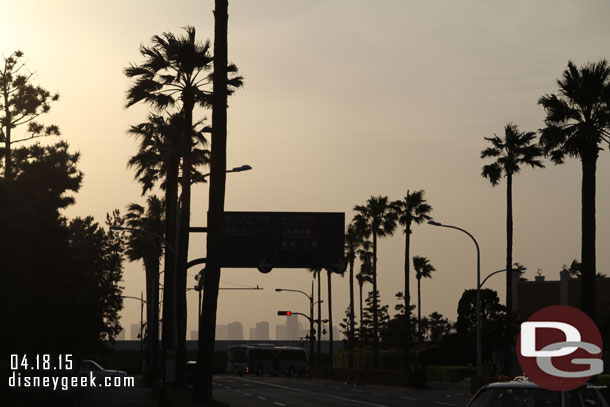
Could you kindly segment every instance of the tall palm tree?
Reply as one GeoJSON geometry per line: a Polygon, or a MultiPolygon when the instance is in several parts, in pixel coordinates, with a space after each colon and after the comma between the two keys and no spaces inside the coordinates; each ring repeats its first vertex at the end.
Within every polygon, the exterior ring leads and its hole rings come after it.
{"type": "Polygon", "coordinates": [[[540,144],[555,164],[562,164],[566,155],[581,160],[582,174],[581,199],[581,259],[582,263],[581,286],[581,309],[595,321],[597,316],[596,285],[595,281],[596,271],[596,219],[595,215],[596,205],[596,166],[599,153],[603,145],[610,145],[610,68],[606,60],[595,63],[590,62],[579,68],[570,61],[561,79],[557,81],[559,89],[558,94],[546,94],[539,99],[538,103],[544,107],[546,113],[545,126],[541,131],[540,144]]]}
{"type": "Polygon", "coordinates": [[[356,213],[354,218],[354,222],[357,228],[363,232],[363,236],[367,237],[372,235],[373,248],[372,267],[373,290],[377,295],[373,295],[373,333],[374,337],[373,346],[373,364],[374,368],[378,368],[379,356],[378,358],[379,342],[378,295],[377,288],[377,241],[378,237],[384,237],[392,235],[396,228],[396,222],[397,218],[396,213],[392,208],[387,196],[373,196],[367,200],[366,205],[358,205],[353,208],[356,213]]]}
{"type": "MultiPolygon", "coordinates": [[[[147,322],[149,358],[147,363],[155,376],[158,372],[158,343],[159,339],[158,324],[159,264],[160,259],[163,253],[163,244],[160,240],[148,234],[136,233],[128,235],[126,254],[130,261],[143,260],[145,269],[146,283],[147,322]]],[[[144,230],[162,236],[164,229],[164,202],[155,195],[147,197],[147,207],[132,202],[128,207],[128,211],[125,216],[126,224],[132,228],[144,230]]]]}
{"type": "Polygon", "coordinates": [[[428,214],[433,210],[424,198],[425,191],[421,190],[412,192],[408,191],[405,197],[401,200],[392,202],[392,206],[398,218],[400,225],[404,226],[405,242],[405,255],[404,276],[405,280],[404,297],[406,315],[405,320],[404,362],[405,370],[410,371],[410,360],[409,356],[410,348],[410,342],[409,333],[411,332],[410,325],[410,272],[409,268],[410,250],[410,242],[413,224],[420,224],[432,218],[428,214]]]}
{"type": "Polygon", "coordinates": [[[353,369],[355,340],[354,303],[354,289],[353,285],[354,273],[354,264],[358,248],[361,244],[362,241],[361,236],[357,231],[354,225],[350,223],[347,228],[345,236],[345,255],[349,265],[349,281],[350,303],[348,315],[348,328],[347,330],[348,334],[349,348],[348,367],[353,369]]]}
{"type": "Polygon", "coordinates": [[[512,310],[513,296],[512,250],[513,244],[513,224],[512,191],[513,175],[519,174],[522,164],[540,168],[544,167],[540,159],[542,151],[535,143],[535,132],[521,132],[516,125],[509,123],[504,127],[504,139],[496,135],[484,138],[492,144],[480,153],[480,158],[497,158],[494,162],[483,167],[481,175],[489,180],[493,186],[498,185],[502,177],[506,177],[506,206],[507,210],[506,221],[506,261],[505,265],[506,273],[506,304],[507,310],[506,315],[507,319],[504,352],[504,364],[505,374],[510,375],[513,332],[514,331],[512,310]]]}
{"type": "MultiPolygon", "coordinates": [[[[139,142],[139,148],[137,153],[129,159],[128,166],[135,168],[135,176],[142,186],[142,195],[159,185],[164,192],[165,210],[165,221],[164,235],[166,240],[175,248],[176,236],[178,181],[181,153],[183,119],[181,114],[175,113],[168,116],[149,114],[147,121],[131,127],[129,133],[137,138],[139,142]]],[[[163,286],[164,296],[163,319],[163,353],[167,349],[169,342],[176,313],[174,302],[175,287],[174,282],[176,259],[174,253],[166,251],[164,263],[164,282],[163,286]]],[[[206,148],[207,144],[204,134],[207,130],[203,123],[198,122],[193,133],[191,143],[193,147],[190,154],[192,163],[191,180],[203,180],[198,169],[208,162],[209,153],[206,148]]]]}
{"type": "Polygon", "coordinates": [[[418,312],[418,327],[421,322],[421,278],[432,278],[431,272],[433,272],[437,270],[432,266],[427,258],[422,256],[413,256],[413,263],[414,269],[416,273],[416,277],[418,285],[417,292],[418,290],[418,306],[417,304],[418,312]]]}
{"type": "MultiPolygon", "coordinates": [[[[169,33],[153,36],[151,47],[141,46],[140,52],[147,59],[140,65],[132,65],[124,70],[128,78],[134,78],[135,83],[127,92],[127,108],[141,101],[147,102],[157,109],[162,110],[178,105],[182,117],[181,162],[182,176],[179,180],[181,187],[179,232],[176,237],[176,248],[178,255],[178,264],[176,278],[176,296],[178,331],[178,342],[176,379],[178,383],[186,383],[186,266],[188,258],[190,215],[190,200],[192,163],[191,158],[193,126],[193,110],[195,106],[211,107],[212,93],[209,87],[213,79],[212,68],[213,59],[209,51],[210,43],[197,41],[195,28],[187,26],[184,35],[179,36],[169,33]]],[[[236,87],[241,86],[242,82],[241,77],[235,76],[226,85],[236,87]]],[[[237,71],[233,65],[231,72],[237,71]]]]}

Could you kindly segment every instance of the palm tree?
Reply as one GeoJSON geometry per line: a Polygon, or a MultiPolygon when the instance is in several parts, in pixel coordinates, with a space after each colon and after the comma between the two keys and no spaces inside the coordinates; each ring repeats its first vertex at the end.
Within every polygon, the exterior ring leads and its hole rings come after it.
{"type": "Polygon", "coordinates": [[[532,167],[544,167],[540,159],[542,151],[537,145],[533,144],[535,137],[535,132],[520,132],[516,125],[509,123],[504,127],[504,139],[496,135],[484,138],[493,145],[480,152],[481,159],[490,157],[497,158],[495,162],[484,166],[481,174],[484,178],[488,178],[493,186],[498,185],[502,177],[506,177],[507,186],[506,199],[507,214],[506,219],[506,238],[507,242],[506,255],[506,296],[507,318],[504,353],[504,362],[505,374],[510,375],[510,361],[513,333],[513,318],[512,314],[513,292],[512,254],[513,240],[512,180],[514,175],[519,173],[522,165],[528,165],[532,167]]]}
{"type": "Polygon", "coordinates": [[[410,330],[410,272],[409,268],[410,250],[410,240],[412,232],[412,224],[420,224],[432,218],[428,215],[432,211],[432,207],[428,204],[424,198],[424,191],[420,190],[412,193],[408,190],[406,196],[401,200],[393,202],[392,206],[398,218],[400,225],[404,226],[405,240],[405,264],[404,269],[405,281],[404,298],[406,314],[405,321],[404,362],[405,370],[410,371],[410,360],[409,356],[410,348],[410,340],[409,336],[410,330]]]}
{"type": "Polygon", "coordinates": [[[566,155],[580,159],[582,168],[581,205],[581,259],[582,263],[581,286],[581,309],[595,321],[597,313],[596,288],[596,251],[595,247],[596,237],[596,166],[599,152],[604,144],[610,144],[610,68],[606,60],[595,63],[588,63],[579,69],[570,61],[561,79],[557,81],[559,89],[558,94],[546,94],[537,101],[544,107],[546,113],[545,128],[541,129],[540,145],[555,164],[562,164],[566,155]]]}
{"type": "MultiPolygon", "coordinates": [[[[143,195],[158,184],[164,192],[165,214],[166,220],[164,234],[166,240],[175,247],[177,211],[178,179],[181,156],[181,152],[183,119],[181,114],[175,113],[168,116],[150,114],[147,121],[131,127],[129,133],[139,139],[139,147],[138,152],[128,160],[128,167],[135,167],[135,176],[142,186],[143,195]]],[[[167,348],[171,335],[172,326],[176,313],[174,308],[175,276],[174,271],[176,259],[174,254],[166,252],[164,264],[164,282],[163,286],[164,296],[163,319],[163,352],[167,348]]],[[[193,147],[190,154],[192,163],[191,180],[203,180],[198,169],[208,162],[209,153],[206,148],[207,144],[204,134],[208,129],[199,121],[195,126],[191,142],[193,147]]]]}
{"type": "Polygon", "coordinates": [[[418,284],[418,303],[417,307],[418,311],[418,327],[421,322],[421,278],[432,278],[431,272],[437,271],[430,263],[426,257],[418,256],[413,256],[413,263],[414,269],[416,273],[416,277],[418,284]]]}
{"type": "MultiPolygon", "coordinates": [[[[183,120],[182,125],[181,151],[182,161],[181,167],[183,176],[179,179],[181,187],[179,233],[177,233],[176,248],[178,255],[178,263],[176,279],[176,289],[178,324],[178,346],[176,379],[178,383],[186,383],[186,266],[188,258],[190,215],[190,200],[192,164],[191,158],[193,126],[193,110],[196,105],[203,107],[210,107],[212,91],[208,90],[213,78],[212,69],[213,59],[209,51],[210,45],[209,40],[203,43],[196,40],[195,28],[188,26],[185,30],[185,35],[177,36],[171,33],[165,33],[152,37],[153,46],[149,47],[141,46],[140,52],[146,59],[142,65],[132,65],[125,69],[125,74],[136,81],[128,91],[127,98],[127,108],[141,101],[147,102],[157,109],[162,110],[178,105],[183,120]]],[[[235,75],[228,83],[229,88],[241,86],[242,78],[235,75]]],[[[236,68],[232,65],[231,72],[237,72],[236,68]]]]}
{"type": "MultiPolygon", "coordinates": [[[[135,233],[128,235],[126,254],[130,261],[143,260],[146,274],[146,293],[148,336],[150,357],[147,362],[154,375],[158,373],[158,343],[159,339],[158,324],[159,262],[163,252],[162,241],[148,234],[135,233]]],[[[161,236],[164,230],[164,202],[155,195],[147,197],[147,208],[135,203],[128,205],[128,211],[125,216],[126,224],[132,228],[145,230],[161,236]]]]}
{"type": "Polygon", "coordinates": [[[373,295],[373,333],[374,337],[373,346],[373,364],[374,368],[378,368],[379,329],[378,310],[377,276],[377,238],[392,235],[396,228],[396,224],[397,216],[390,203],[387,196],[373,196],[367,200],[366,206],[358,205],[353,208],[357,213],[354,218],[354,222],[357,228],[363,232],[363,236],[367,237],[372,235],[373,241],[372,274],[373,286],[373,290],[377,295],[373,295]]]}
{"type": "Polygon", "coordinates": [[[354,289],[353,285],[354,273],[354,264],[358,248],[362,242],[360,234],[358,234],[354,224],[349,224],[345,236],[345,255],[349,265],[349,281],[350,303],[348,315],[348,329],[345,330],[348,332],[349,350],[348,367],[353,369],[354,356],[355,334],[354,309],[354,289]]]}

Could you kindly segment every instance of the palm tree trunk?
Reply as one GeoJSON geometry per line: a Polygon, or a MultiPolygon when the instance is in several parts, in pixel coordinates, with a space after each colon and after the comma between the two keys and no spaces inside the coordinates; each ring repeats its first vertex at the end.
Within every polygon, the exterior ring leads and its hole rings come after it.
{"type": "Polygon", "coordinates": [[[332,317],[332,298],[331,275],[331,271],[327,269],[328,298],[328,307],[329,341],[329,355],[330,359],[329,366],[332,370],[333,366],[333,340],[332,317]]]}
{"type": "Polygon", "coordinates": [[[359,323],[360,321],[360,340],[361,342],[364,337],[363,318],[363,282],[359,280],[359,300],[360,318],[359,323]]]}
{"type": "Polygon", "coordinates": [[[513,330],[513,322],[512,311],[513,307],[512,284],[513,276],[512,271],[513,223],[512,196],[512,175],[509,171],[506,176],[507,180],[507,188],[506,203],[507,207],[506,228],[507,243],[506,250],[506,262],[505,266],[506,274],[506,323],[504,343],[504,358],[503,363],[504,369],[504,374],[511,377],[513,330]]]}
{"type": "Polygon", "coordinates": [[[595,202],[596,196],[596,164],[598,156],[597,146],[592,146],[581,154],[582,176],[582,187],[581,192],[582,198],[581,220],[582,224],[581,249],[582,268],[581,277],[581,309],[592,319],[597,322],[596,277],[596,250],[595,246],[596,242],[596,206],[595,202]]]}
{"type": "Polygon", "coordinates": [[[185,100],[183,107],[184,120],[183,124],[182,139],[183,146],[182,153],[181,202],[180,218],[179,253],[179,263],[177,275],[177,307],[178,337],[176,379],[177,384],[182,385],[186,385],[186,364],[187,360],[186,351],[187,309],[186,298],[187,270],[189,239],[190,213],[191,188],[190,177],[191,172],[192,128],[192,113],[194,104],[192,100],[185,100]]]}
{"type": "Polygon", "coordinates": [[[355,327],[354,320],[354,289],[353,285],[354,271],[354,259],[350,257],[349,280],[350,301],[349,330],[349,348],[348,367],[353,369],[354,359],[354,347],[355,343],[354,332],[355,327]]]}
{"type": "MultiPolygon", "coordinates": [[[[176,253],[166,249],[164,260],[163,306],[162,311],[162,368],[163,372],[162,377],[168,380],[174,368],[173,361],[167,359],[171,356],[167,353],[176,346],[174,335],[175,330],[174,328],[176,311],[175,306],[175,277],[176,253]]],[[[178,175],[178,167],[179,163],[175,144],[169,148],[167,167],[167,178],[165,196],[166,205],[165,222],[165,238],[171,245],[175,245],[176,233],[176,219],[177,197],[178,175]]]]}
{"type": "Polygon", "coordinates": [[[418,278],[417,281],[418,301],[417,307],[418,309],[418,331],[420,330],[421,320],[421,278],[418,278]]]}
{"type": "Polygon", "coordinates": [[[411,233],[410,224],[407,224],[405,231],[405,267],[404,265],[405,273],[404,303],[405,309],[405,330],[404,347],[403,364],[405,371],[409,372],[411,370],[409,353],[410,354],[410,302],[410,235],[411,233]]]}
{"type": "Polygon", "coordinates": [[[318,361],[320,361],[321,349],[321,293],[321,280],[320,276],[321,270],[317,270],[317,282],[318,288],[317,286],[318,296],[318,309],[317,328],[318,342],[317,347],[318,361]]]}
{"type": "Polygon", "coordinates": [[[373,301],[373,364],[373,368],[377,370],[379,361],[378,358],[379,345],[378,330],[378,306],[377,283],[377,272],[376,268],[377,258],[377,235],[375,230],[373,233],[373,301]]]}
{"type": "Polygon", "coordinates": [[[159,270],[159,258],[156,258],[154,262],[151,266],[151,294],[150,298],[151,314],[151,319],[147,321],[149,329],[149,333],[151,346],[151,372],[154,377],[158,377],[159,371],[159,270]]]}
{"type": "Polygon", "coordinates": [[[215,21],[214,56],[212,131],[210,166],[210,184],[208,220],[208,233],[206,241],[206,271],[204,277],[204,286],[205,292],[200,324],[202,328],[199,333],[197,372],[193,400],[197,402],[203,401],[212,402],[212,381],[215,332],[218,292],[220,277],[222,234],[225,195],[226,165],[227,123],[227,52],[228,0],[215,0],[215,8],[214,13],[215,21]]]}

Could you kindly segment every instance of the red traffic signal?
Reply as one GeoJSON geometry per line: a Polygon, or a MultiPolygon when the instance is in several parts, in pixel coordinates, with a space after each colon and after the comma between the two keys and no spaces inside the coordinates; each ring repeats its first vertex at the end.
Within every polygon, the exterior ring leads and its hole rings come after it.
{"type": "Polygon", "coordinates": [[[282,316],[282,315],[286,316],[290,316],[291,315],[291,311],[278,311],[278,315],[282,316]]]}

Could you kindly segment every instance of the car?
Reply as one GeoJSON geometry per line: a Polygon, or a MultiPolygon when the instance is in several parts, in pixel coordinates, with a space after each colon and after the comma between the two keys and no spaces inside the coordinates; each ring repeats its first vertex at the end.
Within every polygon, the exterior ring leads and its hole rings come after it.
{"type": "Polygon", "coordinates": [[[591,384],[585,384],[573,390],[567,391],[552,391],[544,389],[525,378],[517,378],[511,381],[491,383],[481,388],[472,398],[466,407],[609,407],[607,402],[599,390],[599,386],[595,386],[591,384]]]}
{"type": "Polygon", "coordinates": [[[81,360],[79,370],[78,372],[79,376],[88,375],[90,374],[94,377],[125,377],[127,376],[126,372],[118,370],[113,370],[105,369],[93,360],[81,360]]]}

